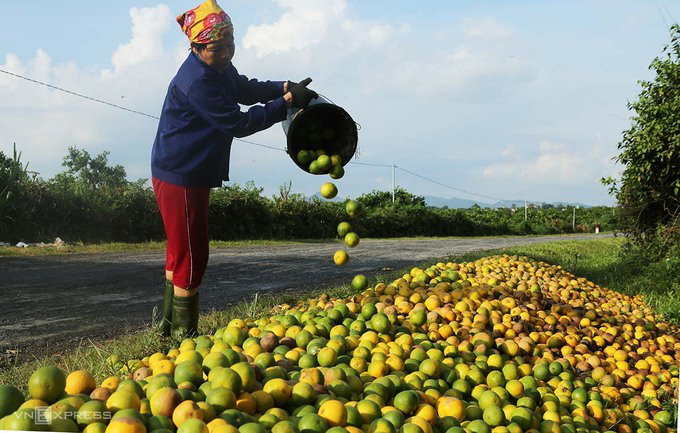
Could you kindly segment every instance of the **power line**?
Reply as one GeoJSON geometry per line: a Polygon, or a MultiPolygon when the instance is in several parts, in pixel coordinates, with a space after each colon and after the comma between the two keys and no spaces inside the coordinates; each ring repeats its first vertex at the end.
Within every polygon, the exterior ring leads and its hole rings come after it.
{"type": "Polygon", "coordinates": [[[366,163],[354,161],[350,161],[349,164],[353,164],[367,166],[380,167],[389,168],[393,167],[390,165],[380,164],[370,163],[366,163]]]}
{"type": "MultiPolygon", "coordinates": [[[[69,90],[11,72],[0,69],[2,73],[66,93],[78,97],[119,109],[132,113],[159,120],[159,117],[125,107],[69,90]]],[[[413,172],[401,167],[395,165],[391,165],[350,161],[349,164],[387,168],[395,168],[425,180],[456,191],[475,196],[500,201],[505,201],[502,199],[475,193],[454,187],[426,177],[413,172]]],[[[233,139],[248,144],[274,150],[288,152],[284,149],[250,141],[238,138],[233,139]]]]}
{"type": "Polygon", "coordinates": [[[396,166],[396,168],[407,173],[425,180],[439,185],[453,190],[475,196],[485,198],[491,199],[499,201],[505,201],[500,198],[483,195],[457,188],[451,186],[432,179],[426,177],[410,171],[399,166],[396,166]]]}
{"type": "Polygon", "coordinates": [[[126,111],[148,117],[159,120],[159,117],[131,109],[118,105],[95,98],[91,97],[43,82],[29,78],[24,76],[0,69],[0,72],[31,82],[38,84],[57,90],[79,97],[103,104],[126,111]]]}
{"type": "MultiPolygon", "coordinates": [[[[56,86],[37,80],[14,73],[0,69],[0,72],[37,84],[63,92],[75,96],[99,103],[133,113],[158,120],[159,120],[159,117],[118,105],[79,93],[56,86]]],[[[238,138],[234,138],[235,140],[257,146],[285,152],[285,149],[270,146],[245,140],[238,138]]]]}
{"type": "Polygon", "coordinates": [[[235,140],[248,144],[261,147],[270,149],[280,151],[287,153],[287,150],[285,149],[280,148],[272,146],[262,144],[238,138],[234,138],[234,140],[235,140]]]}
{"type": "MultiPolygon", "coordinates": [[[[495,200],[500,201],[506,201],[500,198],[492,197],[474,193],[447,185],[438,181],[434,180],[410,171],[399,166],[394,165],[394,168],[398,169],[414,176],[421,178],[425,180],[456,191],[476,196],[495,200]]],[[[364,163],[355,161],[351,161],[348,163],[352,164],[368,166],[388,168],[392,168],[392,165],[379,164],[371,163],[364,163]]]]}
{"type": "Polygon", "coordinates": [[[666,28],[670,28],[669,24],[668,23],[666,20],[665,15],[664,15],[660,5],[659,4],[657,0],[654,0],[660,15],[663,21],[666,28]]]}
{"type": "Polygon", "coordinates": [[[662,1],[661,6],[664,10],[668,16],[672,21],[673,23],[677,23],[677,22],[674,18],[670,13],[663,2],[662,1]]]}

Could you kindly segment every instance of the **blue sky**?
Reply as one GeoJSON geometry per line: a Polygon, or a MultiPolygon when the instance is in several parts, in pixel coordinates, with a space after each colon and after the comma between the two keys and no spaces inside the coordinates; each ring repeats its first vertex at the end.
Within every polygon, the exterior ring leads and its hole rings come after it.
{"type": "MultiPolygon", "coordinates": [[[[577,201],[593,204],[609,204],[613,202],[599,182],[601,176],[615,175],[621,169],[611,162],[622,131],[629,127],[627,105],[640,91],[636,80],[652,78],[648,65],[670,39],[662,17],[671,22],[680,15],[680,3],[667,1],[454,1],[239,0],[220,3],[234,20],[238,48],[234,62],[241,73],[262,79],[314,78],[313,87],[347,109],[360,124],[361,162],[395,164],[455,187],[493,197],[547,201],[577,201]]],[[[167,85],[186,54],[186,42],[173,18],[196,4],[186,1],[144,1],[88,2],[41,1],[5,3],[5,34],[13,36],[0,39],[0,67],[154,115],[159,113],[167,85]]],[[[0,151],[8,152],[15,141],[32,168],[46,178],[61,170],[60,162],[69,144],[84,148],[94,154],[109,149],[111,161],[125,165],[130,178],[149,177],[149,154],[157,124],[153,120],[112,109],[0,75],[0,151]]],[[[252,180],[272,195],[289,179],[295,191],[313,195],[325,179],[304,174],[283,154],[235,143],[232,152],[232,181],[242,183],[252,180]]],[[[390,187],[390,169],[349,165],[345,177],[337,183],[342,197],[390,187]]],[[[416,193],[445,197],[476,198],[397,172],[397,183],[416,193]]],[[[249,139],[282,148],[286,141],[279,124],[249,139]]]]}

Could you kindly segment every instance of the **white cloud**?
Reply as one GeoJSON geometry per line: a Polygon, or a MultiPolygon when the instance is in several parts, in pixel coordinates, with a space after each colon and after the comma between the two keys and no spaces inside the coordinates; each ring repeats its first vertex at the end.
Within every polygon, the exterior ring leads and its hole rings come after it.
{"type": "MultiPolygon", "coordinates": [[[[532,72],[530,66],[517,61],[513,58],[503,54],[477,49],[465,45],[461,45],[449,51],[441,52],[428,58],[422,58],[406,61],[398,67],[393,69],[393,73],[389,81],[391,85],[405,90],[411,94],[422,97],[442,96],[448,94],[468,94],[473,93],[479,99],[480,87],[496,89],[500,92],[506,90],[512,83],[524,81],[529,77],[532,72]]],[[[487,96],[491,96],[494,92],[483,92],[487,96]]]]}
{"type": "Polygon", "coordinates": [[[114,53],[111,60],[114,68],[114,73],[122,73],[125,69],[153,59],[156,59],[163,56],[162,45],[162,37],[172,21],[172,17],[168,6],[164,4],[160,4],[154,7],[140,8],[134,7],[130,9],[130,17],[132,21],[132,35],[130,41],[119,46],[114,53]]]}
{"type": "Polygon", "coordinates": [[[29,68],[32,72],[35,79],[45,81],[49,81],[49,76],[51,64],[51,60],[48,54],[42,49],[38,49],[35,56],[29,63],[29,68]]]}
{"type": "Polygon", "coordinates": [[[378,88],[382,89],[386,86],[402,89],[411,97],[428,99],[437,98],[464,99],[478,103],[490,99],[494,99],[511,90],[516,86],[532,79],[537,75],[538,69],[528,56],[519,57],[517,52],[523,50],[522,42],[516,37],[513,29],[494,19],[474,20],[461,18],[457,31],[455,25],[451,29],[437,30],[438,43],[418,41],[421,46],[405,45],[404,51],[409,55],[399,57],[389,68],[390,74],[386,77],[380,77],[378,88]],[[428,44],[428,49],[422,49],[423,42],[428,44]]]}
{"type": "Polygon", "coordinates": [[[515,144],[511,144],[500,153],[504,161],[485,166],[482,171],[484,177],[500,180],[518,180],[528,183],[534,183],[560,185],[572,185],[595,180],[604,175],[602,170],[608,166],[609,157],[603,154],[602,138],[599,134],[592,144],[587,146],[569,146],[563,143],[555,142],[547,139],[542,141],[536,146],[530,147],[521,153],[515,144]]]}
{"type": "MultiPolygon", "coordinates": [[[[15,54],[11,53],[7,53],[5,57],[5,63],[1,66],[6,70],[17,74],[21,74],[25,73],[25,66],[21,62],[19,58],[15,54]]],[[[0,74],[0,86],[5,89],[15,89],[19,83],[16,78],[4,74],[0,74]]]]}
{"type": "MultiPolygon", "coordinates": [[[[30,163],[31,168],[40,172],[43,177],[48,177],[61,170],[60,163],[69,145],[86,149],[93,154],[109,149],[113,161],[126,165],[148,160],[157,121],[119,110],[13,77],[2,75],[0,79],[0,112],[2,135],[0,150],[8,153],[15,141],[22,152],[22,160],[30,163]]],[[[72,63],[54,64],[47,52],[38,48],[33,57],[25,61],[11,53],[6,54],[2,69],[112,103],[152,114],[159,112],[168,83],[181,61],[177,48],[165,49],[162,38],[172,20],[169,8],[164,4],[153,7],[130,9],[130,16],[132,23],[130,40],[119,45],[111,57],[111,68],[95,70],[72,63]]],[[[149,169],[127,170],[131,178],[148,177],[149,169]]]]}
{"type": "MultiPolygon", "coordinates": [[[[0,150],[8,152],[15,141],[27,161],[46,178],[62,170],[60,163],[69,145],[83,148],[94,154],[108,149],[111,161],[125,165],[129,178],[148,177],[149,155],[157,125],[155,120],[118,110],[67,94],[2,75],[0,79],[0,115],[4,139],[0,143],[0,150]]],[[[152,7],[130,8],[130,39],[122,42],[112,53],[110,65],[98,69],[72,63],[54,64],[47,52],[39,48],[31,59],[21,59],[13,53],[6,54],[3,69],[139,111],[157,115],[163,102],[168,83],[187,54],[185,38],[177,32],[178,44],[164,47],[163,41],[174,22],[169,6],[161,4],[152,7]]],[[[281,51],[262,58],[257,57],[261,46],[257,44],[237,51],[236,63],[242,73],[264,79],[299,79],[311,73],[309,66],[323,56],[328,59],[327,66],[340,61],[336,55],[340,47],[346,53],[386,42],[393,30],[390,24],[366,22],[352,17],[344,0],[328,2],[305,2],[281,0],[277,4],[283,9],[280,18],[271,26],[254,26],[247,33],[256,40],[274,35],[275,40],[293,44],[289,46],[272,44],[275,48],[285,50],[297,47],[306,52],[296,54],[303,61],[281,74],[281,51]],[[288,34],[290,26],[303,32],[288,34]]],[[[237,144],[232,163],[265,164],[272,158],[261,156],[254,161],[248,146],[237,144]]],[[[283,132],[277,127],[255,137],[256,141],[277,147],[284,147],[283,132]]],[[[328,84],[337,76],[337,69],[326,73],[328,84]]],[[[321,86],[325,80],[319,71],[313,78],[321,86]]],[[[349,72],[361,74],[361,67],[349,72]]],[[[409,29],[401,27],[399,33],[409,29]]]]}
{"type": "Polygon", "coordinates": [[[321,2],[314,0],[277,0],[278,6],[285,10],[275,23],[249,26],[243,40],[243,48],[248,49],[254,49],[257,57],[259,58],[275,53],[287,52],[312,47],[321,43],[331,41],[338,45],[344,51],[352,51],[368,45],[382,45],[394,31],[392,26],[386,24],[365,22],[360,20],[353,19],[348,15],[347,0],[329,0],[321,2]]]}

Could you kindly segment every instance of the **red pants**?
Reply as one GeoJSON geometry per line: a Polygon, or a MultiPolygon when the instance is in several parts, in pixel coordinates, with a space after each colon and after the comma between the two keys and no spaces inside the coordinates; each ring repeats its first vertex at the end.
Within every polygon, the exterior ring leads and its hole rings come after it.
{"type": "Polygon", "coordinates": [[[185,289],[193,289],[199,286],[207,266],[209,251],[208,218],[210,188],[199,188],[185,187],[172,184],[153,178],[152,181],[155,195],[164,224],[167,239],[166,254],[166,271],[173,271],[173,285],[185,289]]]}

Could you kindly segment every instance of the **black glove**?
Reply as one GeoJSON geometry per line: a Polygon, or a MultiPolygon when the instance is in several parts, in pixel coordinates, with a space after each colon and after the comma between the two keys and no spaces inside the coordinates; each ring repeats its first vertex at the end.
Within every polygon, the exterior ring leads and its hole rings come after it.
{"type": "Polygon", "coordinates": [[[289,91],[292,95],[292,102],[293,106],[298,108],[303,109],[307,108],[311,100],[318,98],[318,94],[312,90],[305,87],[313,80],[309,77],[294,85],[289,91]]]}

